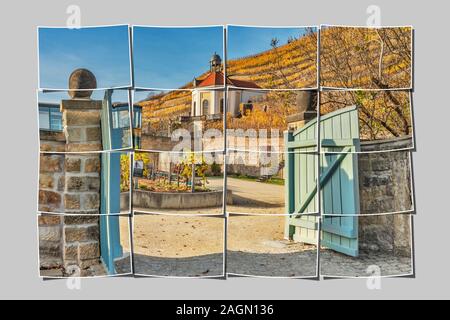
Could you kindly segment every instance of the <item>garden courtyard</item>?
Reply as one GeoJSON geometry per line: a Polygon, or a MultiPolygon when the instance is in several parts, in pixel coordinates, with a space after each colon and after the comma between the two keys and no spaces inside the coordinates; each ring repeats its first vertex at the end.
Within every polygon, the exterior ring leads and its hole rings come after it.
{"type": "MultiPolygon", "coordinates": [[[[227,204],[227,211],[235,213],[248,213],[252,214],[256,213],[263,214],[284,214],[284,186],[272,183],[258,182],[254,179],[235,178],[231,176],[227,178],[227,188],[231,191],[233,204],[227,204]]],[[[218,214],[222,213],[222,208],[213,207],[211,208],[182,209],[177,209],[177,213],[196,214],[218,214]]],[[[219,191],[223,190],[225,180],[221,177],[207,177],[207,189],[214,191],[219,191]]],[[[134,211],[149,211],[144,208],[135,207],[134,211]]],[[[160,212],[165,210],[157,210],[160,212]]]]}

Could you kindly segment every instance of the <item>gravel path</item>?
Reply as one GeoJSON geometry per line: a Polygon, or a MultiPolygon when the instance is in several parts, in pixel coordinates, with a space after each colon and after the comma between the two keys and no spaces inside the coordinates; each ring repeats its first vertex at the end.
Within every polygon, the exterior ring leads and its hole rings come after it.
{"type": "MultiPolygon", "coordinates": [[[[223,276],[223,252],[224,218],[167,216],[149,215],[137,215],[135,219],[134,242],[134,263],[136,273],[143,275],[196,277],[201,276],[223,276]]],[[[314,246],[307,246],[283,239],[284,217],[274,216],[241,216],[230,218],[228,242],[229,247],[228,256],[228,273],[265,276],[302,277],[316,276],[316,250],[314,246]]],[[[127,224],[121,224],[122,233],[126,232],[127,224]]],[[[123,243],[124,249],[127,250],[127,243],[123,243]]]]}
{"type": "MultiPolygon", "coordinates": [[[[134,242],[135,273],[142,275],[189,277],[210,277],[223,275],[223,253],[224,219],[220,217],[143,215],[137,215],[135,219],[134,242]]],[[[315,246],[301,244],[284,239],[284,216],[233,216],[229,218],[228,233],[227,272],[233,274],[282,277],[316,277],[317,251],[315,246]]],[[[321,275],[338,277],[369,277],[366,271],[369,266],[375,265],[380,267],[382,276],[408,275],[412,273],[412,265],[410,257],[397,256],[393,253],[371,252],[361,252],[357,259],[326,249],[321,249],[321,275]]],[[[130,261],[125,261],[122,265],[118,263],[119,270],[126,271],[130,261]]],[[[121,223],[121,234],[127,234],[127,223],[121,223]]],[[[123,239],[124,251],[129,251],[129,242],[123,239]]]]}
{"type": "MultiPolygon", "coordinates": [[[[227,205],[227,211],[237,213],[248,213],[271,214],[284,214],[285,209],[284,192],[284,186],[240,179],[229,177],[227,179],[227,188],[232,191],[233,197],[233,205],[227,205]]],[[[213,186],[216,182],[212,180],[210,184],[213,186]]]]}
{"type": "Polygon", "coordinates": [[[381,252],[361,252],[358,258],[351,257],[326,249],[321,249],[321,274],[326,276],[349,277],[367,277],[372,275],[366,272],[369,266],[378,266],[381,272],[381,276],[391,276],[408,275],[413,274],[411,257],[397,256],[393,253],[381,252]]]}
{"type": "Polygon", "coordinates": [[[220,277],[224,275],[223,254],[214,254],[182,258],[165,258],[136,254],[134,259],[135,265],[135,271],[136,275],[151,276],[189,277],[220,277]]]}
{"type": "Polygon", "coordinates": [[[316,246],[306,245],[284,239],[284,217],[276,216],[233,216],[229,218],[228,239],[228,272],[238,274],[262,276],[291,277],[312,277],[317,276],[317,250],[316,246]]]}

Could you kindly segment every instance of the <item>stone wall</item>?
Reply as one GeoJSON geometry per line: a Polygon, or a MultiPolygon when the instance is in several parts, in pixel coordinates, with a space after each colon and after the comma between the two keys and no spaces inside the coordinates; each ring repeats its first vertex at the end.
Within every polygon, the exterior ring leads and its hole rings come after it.
{"type": "Polygon", "coordinates": [[[66,142],[65,137],[63,132],[59,132],[44,130],[40,130],[40,151],[44,151],[63,152],[65,151],[65,146],[66,142]]]}
{"type": "MultiPolygon", "coordinates": [[[[44,214],[39,217],[40,259],[41,274],[50,271],[69,276],[72,269],[80,270],[82,276],[91,274],[91,269],[100,266],[100,230],[99,226],[100,200],[100,173],[101,165],[99,153],[67,153],[65,154],[40,154],[39,200],[39,210],[54,213],[53,215],[44,214]]],[[[63,115],[63,124],[65,140],[64,151],[77,152],[96,151],[102,149],[100,118],[101,101],[81,100],[62,100],[61,108],[63,115]]]]}
{"type": "Polygon", "coordinates": [[[73,99],[71,100],[62,100],[61,105],[61,109],[63,113],[63,126],[66,139],[66,152],[76,152],[97,151],[102,150],[100,117],[102,105],[102,100],[73,99]]]}
{"type": "Polygon", "coordinates": [[[258,178],[262,176],[271,176],[279,178],[284,178],[284,153],[279,153],[263,154],[239,152],[235,153],[231,152],[227,166],[227,174],[232,175],[241,175],[258,178]]]}
{"type": "Polygon", "coordinates": [[[392,252],[397,256],[402,256],[411,257],[411,251],[412,240],[411,235],[411,226],[410,221],[412,217],[408,214],[396,214],[392,215],[383,215],[359,217],[359,246],[361,251],[365,252],[375,251],[392,252]]]}
{"type": "Polygon", "coordinates": [[[100,156],[96,154],[41,154],[40,159],[39,194],[39,211],[56,213],[91,214],[98,214],[100,206],[100,156]]]}
{"type": "MultiPolygon", "coordinates": [[[[413,202],[410,151],[394,151],[382,152],[389,150],[406,148],[410,147],[412,142],[411,138],[403,138],[399,139],[385,140],[381,142],[363,142],[360,150],[374,153],[358,154],[358,164],[360,203],[361,214],[377,214],[401,212],[413,210],[413,202]]],[[[400,255],[410,255],[411,251],[410,216],[406,214],[394,214],[359,218],[359,238],[361,250],[392,251],[400,255]]]]}
{"type": "Polygon", "coordinates": [[[64,211],[64,207],[63,203],[64,195],[65,171],[64,166],[64,155],[60,154],[40,154],[39,183],[38,210],[46,212],[58,212],[60,213],[64,211]]]}
{"type": "MultiPolygon", "coordinates": [[[[147,209],[152,209],[156,211],[159,209],[174,209],[178,210],[221,207],[223,203],[223,191],[197,192],[193,193],[175,192],[154,192],[143,190],[133,190],[133,204],[136,208],[147,209]]],[[[227,204],[233,204],[233,199],[231,189],[226,194],[227,200],[227,204]]],[[[129,193],[122,193],[121,196],[124,202],[129,198],[129,193]]]]}
{"type": "MultiPolygon", "coordinates": [[[[63,264],[63,244],[62,240],[63,228],[63,216],[52,216],[46,215],[38,217],[39,235],[39,244],[40,266],[41,270],[62,268],[63,264]]],[[[61,276],[63,272],[59,272],[61,276]]]]}
{"type": "MultiPolygon", "coordinates": [[[[270,131],[267,132],[268,137],[264,140],[263,136],[259,137],[257,136],[253,137],[245,136],[243,133],[236,130],[236,132],[228,131],[227,138],[228,148],[232,149],[241,150],[245,150],[249,152],[261,151],[262,152],[276,152],[281,153],[285,151],[283,132],[279,132],[280,136],[274,137],[270,137],[270,131]]],[[[257,131],[254,133],[257,134],[257,131]]]]}
{"type": "Polygon", "coordinates": [[[143,133],[141,136],[141,149],[144,150],[149,150],[168,151],[172,151],[175,146],[180,142],[176,141],[171,141],[171,138],[162,136],[157,137],[149,135],[143,133]]]}
{"type": "MultiPolygon", "coordinates": [[[[379,152],[359,154],[358,158],[361,213],[365,214],[376,213],[387,213],[407,211],[412,209],[412,189],[410,158],[410,151],[392,151],[390,152],[379,152]]],[[[389,150],[393,147],[408,147],[410,140],[406,139],[395,139],[378,143],[366,143],[362,145],[361,151],[378,151],[389,150]]]]}
{"type": "MultiPolygon", "coordinates": [[[[241,150],[254,151],[263,150],[261,151],[284,152],[284,137],[278,137],[263,139],[256,140],[256,138],[251,138],[239,133],[230,131],[227,137],[229,149],[230,148],[241,150]]],[[[172,151],[176,145],[180,143],[180,141],[172,141],[170,136],[156,136],[143,133],[141,135],[141,148],[139,149],[146,150],[172,151]]],[[[204,146],[206,151],[217,150],[223,150],[223,139],[218,139],[215,141],[212,139],[204,138],[201,145],[204,146]]],[[[194,147],[194,139],[192,138],[190,145],[193,150],[194,147]]],[[[268,134],[270,135],[270,130],[268,134]]]]}
{"type": "Polygon", "coordinates": [[[77,154],[71,155],[65,154],[65,161],[64,194],[64,213],[81,214],[99,214],[100,204],[100,156],[97,154],[77,154]]]}
{"type": "Polygon", "coordinates": [[[98,265],[100,262],[100,239],[99,216],[64,216],[63,221],[63,253],[64,269],[67,270],[72,266],[77,266],[80,270],[82,275],[89,274],[89,268],[98,265]]]}
{"type": "Polygon", "coordinates": [[[367,152],[382,151],[398,150],[411,148],[413,145],[413,138],[410,136],[403,136],[405,137],[386,139],[382,140],[370,141],[361,141],[361,151],[367,152]]]}
{"type": "Polygon", "coordinates": [[[91,274],[90,268],[99,265],[100,250],[99,243],[99,217],[95,216],[54,215],[44,214],[38,217],[39,233],[39,247],[41,275],[65,276],[70,275],[71,267],[76,266],[79,270],[82,276],[91,274]]]}

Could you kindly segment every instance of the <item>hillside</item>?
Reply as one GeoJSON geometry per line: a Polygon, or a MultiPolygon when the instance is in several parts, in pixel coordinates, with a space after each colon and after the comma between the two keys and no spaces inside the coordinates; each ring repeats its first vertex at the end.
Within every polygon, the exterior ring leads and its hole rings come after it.
{"type": "Polygon", "coordinates": [[[229,77],[253,81],[261,87],[269,89],[286,89],[313,88],[317,88],[317,33],[311,33],[310,34],[286,44],[249,57],[227,61],[227,73],[229,77]]]}
{"type": "MultiPolygon", "coordinates": [[[[316,51],[315,44],[317,40],[315,35],[309,35],[273,49],[248,57],[228,61],[227,71],[229,77],[245,80],[251,80],[263,88],[285,88],[316,87],[316,51]]],[[[168,116],[172,118],[189,114],[191,104],[190,93],[188,90],[192,88],[192,81],[180,88],[187,91],[173,91],[153,96],[145,101],[136,102],[143,107],[143,118],[144,126],[153,125],[161,126],[161,121],[168,116]]],[[[201,80],[208,73],[206,72],[197,78],[201,80]]]]}
{"type": "MultiPolygon", "coordinates": [[[[321,31],[321,84],[325,86],[349,88],[360,87],[375,89],[398,88],[409,88],[411,84],[412,62],[411,28],[390,28],[376,29],[331,27],[321,31]]],[[[302,88],[314,88],[317,83],[317,70],[316,66],[317,54],[317,33],[310,33],[304,37],[257,54],[227,62],[227,75],[232,78],[252,81],[263,88],[293,89],[302,88]]],[[[143,108],[144,132],[164,131],[170,121],[181,115],[188,115],[191,107],[191,82],[182,87],[186,91],[173,91],[151,97],[146,101],[138,102],[143,108]]],[[[390,112],[378,111],[379,117],[371,120],[372,126],[378,126],[376,134],[371,134],[372,138],[409,134],[408,126],[410,121],[408,99],[400,99],[403,111],[396,111],[404,123],[400,134],[385,126],[389,123],[387,116],[391,116],[390,112]]],[[[244,127],[252,126],[256,128],[285,126],[285,119],[278,119],[283,114],[266,116],[262,113],[252,119],[240,119],[228,123],[233,126],[244,127]]],[[[371,104],[383,111],[383,106],[399,103],[393,96],[378,95],[373,97],[381,100],[371,104]]],[[[352,97],[343,99],[349,101],[362,101],[356,93],[350,93],[352,97]]],[[[334,106],[330,105],[331,101],[327,100],[327,108],[334,109],[342,106],[341,100],[334,106]]],[[[197,79],[205,78],[206,72],[197,79]]],[[[397,110],[389,106],[385,109],[397,110]]],[[[276,101],[276,95],[272,101],[276,101]]]]}

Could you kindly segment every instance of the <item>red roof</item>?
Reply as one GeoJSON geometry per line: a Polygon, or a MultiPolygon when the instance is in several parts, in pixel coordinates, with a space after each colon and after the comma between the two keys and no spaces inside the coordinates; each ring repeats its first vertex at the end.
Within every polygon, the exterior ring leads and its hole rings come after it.
{"type": "Polygon", "coordinates": [[[207,77],[200,82],[197,86],[198,87],[202,87],[219,86],[223,86],[224,84],[224,74],[221,72],[210,72],[207,77]]]}
{"type": "Polygon", "coordinates": [[[251,81],[241,80],[230,78],[227,79],[227,84],[228,84],[235,87],[241,88],[245,88],[262,89],[257,84],[251,81]]]}
{"type": "MultiPolygon", "coordinates": [[[[223,86],[224,82],[224,74],[221,72],[216,72],[210,72],[208,76],[197,85],[197,87],[223,86]]],[[[242,88],[246,88],[261,89],[257,84],[251,81],[240,80],[227,77],[227,84],[234,87],[242,88]]]]}

